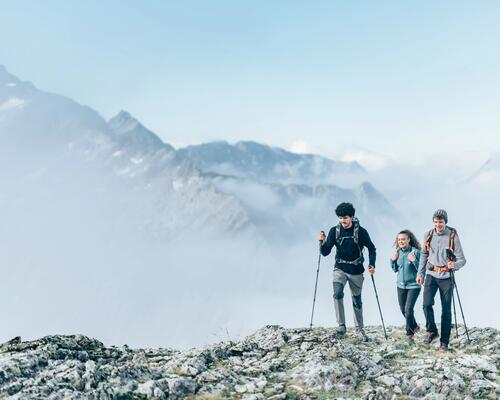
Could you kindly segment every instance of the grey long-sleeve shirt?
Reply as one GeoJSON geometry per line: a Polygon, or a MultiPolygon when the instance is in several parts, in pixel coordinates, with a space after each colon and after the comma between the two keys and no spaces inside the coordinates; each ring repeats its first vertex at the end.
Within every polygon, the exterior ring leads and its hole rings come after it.
{"type": "MultiPolygon", "coordinates": [[[[434,230],[430,244],[430,250],[428,253],[425,244],[430,232],[426,232],[424,239],[424,245],[421,252],[418,274],[417,276],[423,277],[426,273],[439,279],[445,279],[450,277],[450,273],[442,271],[433,271],[430,269],[434,266],[447,266],[447,257],[446,250],[449,249],[450,241],[450,228],[446,227],[444,231],[440,233],[434,230]]],[[[456,257],[455,270],[458,270],[464,266],[466,262],[458,234],[456,234],[454,240],[454,253],[456,257]]]]}

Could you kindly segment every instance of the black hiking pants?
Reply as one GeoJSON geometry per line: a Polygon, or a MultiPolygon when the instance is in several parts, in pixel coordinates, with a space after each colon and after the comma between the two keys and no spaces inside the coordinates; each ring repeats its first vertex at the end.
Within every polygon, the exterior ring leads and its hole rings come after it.
{"type": "Polygon", "coordinates": [[[398,300],[401,311],[403,315],[406,319],[406,335],[409,336],[414,334],[415,330],[418,326],[414,316],[414,307],[421,290],[420,288],[408,289],[404,289],[397,287],[398,296],[398,300]]]}
{"type": "Polygon", "coordinates": [[[448,346],[451,329],[452,315],[451,311],[453,291],[453,287],[451,278],[442,279],[438,279],[428,274],[425,278],[423,300],[423,308],[426,319],[426,328],[427,332],[438,333],[434,317],[433,304],[434,306],[434,298],[438,289],[440,295],[442,312],[441,315],[441,337],[440,341],[448,346]]]}

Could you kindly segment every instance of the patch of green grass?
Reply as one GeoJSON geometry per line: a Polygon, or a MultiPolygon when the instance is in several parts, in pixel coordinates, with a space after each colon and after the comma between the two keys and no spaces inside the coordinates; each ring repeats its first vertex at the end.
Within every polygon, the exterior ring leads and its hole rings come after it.
{"type": "Polygon", "coordinates": [[[216,361],[215,361],[211,364],[209,369],[212,370],[218,369],[221,368],[226,368],[228,365],[229,364],[227,360],[218,360],[216,361]]]}
{"type": "Polygon", "coordinates": [[[186,400],[226,400],[231,398],[230,396],[226,396],[222,394],[205,394],[203,395],[191,395],[186,397],[186,400]]]}
{"type": "Polygon", "coordinates": [[[316,393],[315,394],[317,400],[330,400],[340,398],[344,398],[346,395],[346,393],[338,390],[331,390],[329,391],[320,391],[316,393]]]}
{"type": "Polygon", "coordinates": [[[473,346],[475,347],[468,347],[463,350],[462,349],[463,353],[470,354],[482,354],[484,353],[482,349],[478,346],[473,346]]]}
{"type": "Polygon", "coordinates": [[[240,398],[239,394],[238,396],[237,394],[235,398],[235,393],[230,393],[232,392],[228,389],[224,389],[219,393],[207,394],[203,394],[189,395],[184,398],[187,400],[222,400],[235,399],[240,398]]]}
{"type": "Polygon", "coordinates": [[[286,396],[286,400],[300,400],[301,398],[301,394],[296,391],[289,389],[288,388],[285,392],[286,396]]]}
{"type": "Polygon", "coordinates": [[[133,393],[130,393],[126,394],[120,394],[113,397],[113,400],[147,400],[147,396],[142,394],[133,393]]]}
{"type": "Polygon", "coordinates": [[[176,375],[181,376],[190,376],[190,375],[185,373],[180,367],[176,367],[178,368],[174,368],[171,372],[176,375]]]}

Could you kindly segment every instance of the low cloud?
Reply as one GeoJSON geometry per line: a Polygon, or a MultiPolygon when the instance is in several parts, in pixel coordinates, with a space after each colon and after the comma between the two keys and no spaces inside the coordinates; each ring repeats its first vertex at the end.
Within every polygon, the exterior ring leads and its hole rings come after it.
{"type": "Polygon", "coordinates": [[[25,103],[27,102],[23,99],[15,97],[12,97],[0,104],[0,111],[7,111],[16,109],[24,107],[25,103]]]}
{"type": "Polygon", "coordinates": [[[312,153],[310,145],[305,141],[303,140],[297,140],[293,142],[289,148],[290,151],[294,153],[301,154],[308,154],[312,153]]]}

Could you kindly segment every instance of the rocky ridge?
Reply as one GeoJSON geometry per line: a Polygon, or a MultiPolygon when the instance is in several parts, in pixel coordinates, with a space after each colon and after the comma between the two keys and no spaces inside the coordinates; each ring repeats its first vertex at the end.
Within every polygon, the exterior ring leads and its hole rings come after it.
{"type": "Polygon", "coordinates": [[[26,341],[16,338],[0,346],[0,397],[15,399],[244,399],[375,399],[398,398],[453,399],[498,398],[500,394],[498,372],[500,360],[500,332],[493,328],[470,328],[471,344],[467,343],[463,330],[459,329],[459,336],[450,342],[450,352],[441,355],[433,345],[429,350],[420,344],[424,335],[419,335],[417,344],[407,345],[402,328],[389,327],[387,342],[380,327],[367,327],[370,342],[364,342],[350,330],[345,338],[337,338],[329,328],[299,329],[287,329],[277,326],[267,326],[239,342],[223,342],[200,349],[181,351],[170,349],[132,349],[126,346],[104,346],[101,342],[81,335],[63,336],[48,336],[38,340],[26,341]]]}

